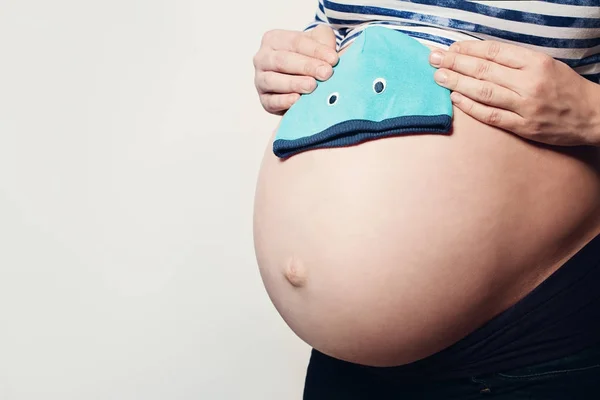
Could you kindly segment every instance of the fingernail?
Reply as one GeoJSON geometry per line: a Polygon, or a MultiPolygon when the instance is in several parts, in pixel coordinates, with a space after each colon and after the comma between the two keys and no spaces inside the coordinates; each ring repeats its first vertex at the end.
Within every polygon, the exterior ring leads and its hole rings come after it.
{"type": "Polygon", "coordinates": [[[318,78],[323,80],[328,78],[329,76],[329,67],[323,66],[322,66],[318,68],[317,71],[318,78]]]}
{"type": "Polygon", "coordinates": [[[462,100],[462,95],[456,92],[452,92],[450,95],[451,101],[456,104],[460,103],[462,100]]]}
{"type": "Polygon", "coordinates": [[[431,53],[430,57],[430,61],[432,65],[438,66],[441,64],[443,57],[443,55],[439,52],[435,51],[431,53]]]}
{"type": "Polygon", "coordinates": [[[448,78],[446,73],[442,71],[438,70],[439,71],[436,71],[434,75],[434,79],[439,83],[443,83],[442,84],[446,82],[448,78]]]}

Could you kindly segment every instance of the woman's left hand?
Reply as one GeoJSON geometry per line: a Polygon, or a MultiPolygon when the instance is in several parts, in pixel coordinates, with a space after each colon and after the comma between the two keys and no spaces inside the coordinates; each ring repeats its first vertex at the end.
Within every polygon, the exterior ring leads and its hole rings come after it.
{"type": "Polygon", "coordinates": [[[434,76],[438,84],[452,90],[451,98],[456,107],[479,121],[514,133],[527,139],[548,144],[565,146],[580,145],[600,145],[600,86],[582,77],[565,64],[547,55],[518,46],[492,41],[462,41],[452,45],[448,51],[438,50],[431,51],[430,61],[432,65],[439,68],[434,76]],[[442,56],[437,61],[436,55],[442,56]]]}

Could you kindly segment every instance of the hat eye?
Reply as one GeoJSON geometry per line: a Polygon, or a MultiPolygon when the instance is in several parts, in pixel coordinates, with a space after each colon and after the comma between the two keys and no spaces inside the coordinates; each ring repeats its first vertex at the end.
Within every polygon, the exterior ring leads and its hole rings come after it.
{"type": "Polygon", "coordinates": [[[327,101],[328,105],[332,106],[336,104],[339,99],[339,93],[335,92],[335,93],[330,94],[327,101]]]}
{"type": "Polygon", "coordinates": [[[386,90],[387,84],[386,80],[383,78],[377,78],[373,83],[373,89],[376,94],[380,94],[386,90]]]}

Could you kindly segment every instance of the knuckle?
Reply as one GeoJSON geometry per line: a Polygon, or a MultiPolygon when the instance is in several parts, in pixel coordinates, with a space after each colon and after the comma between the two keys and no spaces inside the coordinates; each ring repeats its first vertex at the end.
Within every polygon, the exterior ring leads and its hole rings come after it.
{"type": "Polygon", "coordinates": [[[276,107],[278,111],[287,109],[288,107],[289,109],[289,96],[285,95],[281,95],[277,97],[276,106],[276,107]]]}
{"type": "Polygon", "coordinates": [[[276,112],[280,110],[281,110],[281,104],[280,106],[282,96],[278,96],[272,95],[268,97],[268,106],[270,111],[272,112],[276,112]]]}
{"type": "Polygon", "coordinates": [[[544,111],[543,107],[539,102],[535,101],[531,101],[528,103],[530,103],[525,109],[529,116],[530,115],[541,115],[544,111]]]}
{"type": "Polygon", "coordinates": [[[448,58],[448,69],[452,70],[456,70],[455,69],[457,65],[457,59],[456,55],[449,52],[443,56],[448,58]]]}
{"type": "Polygon", "coordinates": [[[522,134],[528,135],[529,134],[527,121],[523,119],[516,122],[510,127],[513,131],[518,132],[522,134]]]}
{"type": "Polygon", "coordinates": [[[314,63],[306,62],[302,67],[302,71],[303,75],[307,76],[311,76],[315,75],[315,74],[317,67],[312,64],[314,63]]]}
{"type": "Polygon", "coordinates": [[[262,57],[264,55],[260,52],[258,52],[253,56],[253,60],[252,58],[254,68],[256,69],[260,66],[262,57]]]}
{"type": "Polygon", "coordinates": [[[271,31],[268,31],[264,33],[261,40],[261,47],[268,43],[271,36],[271,31]]]}
{"type": "Polygon", "coordinates": [[[255,74],[254,79],[254,84],[256,88],[260,92],[262,88],[261,87],[261,79],[259,74],[255,74]]]}
{"type": "Polygon", "coordinates": [[[531,92],[534,98],[542,95],[544,91],[545,87],[543,81],[539,80],[535,80],[531,85],[531,92]]]}
{"type": "Polygon", "coordinates": [[[313,45],[313,46],[310,53],[311,57],[317,59],[324,59],[325,53],[325,52],[322,47],[322,46],[317,45],[313,45]]]}
{"type": "Polygon", "coordinates": [[[277,110],[280,111],[289,109],[293,104],[294,102],[294,96],[292,95],[283,95],[279,97],[277,106],[277,110]]]}
{"type": "Polygon", "coordinates": [[[280,108],[281,99],[281,95],[277,96],[273,95],[269,97],[269,105],[271,110],[274,111],[278,111],[280,108]]]}
{"type": "Polygon", "coordinates": [[[294,36],[291,42],[291,47],[293,52],[299,53],[302,48],[303,40],[304,42],[305,38],[302,34],[299,33],[295,35],[294,36]]]}
{"type": "Polygon", "coordinates": [[[539,54],[538,56],[539,58],[538,63],[543,72],[550,70],[552,68],[554,61],[554,59],[550,56],[546,54],[539,54]]]}
{"type": "MultiPolygon", "coordinates": [[[[476,103],[472,101],[468,101],[465,107],[465,111],[469,114],[473,115],[475,104],[476,103]]],[[[465,103],[464,101],[463,104],[465,103]]]]}
{"type": "Polygon", "coordinates": [[[478,90],[478,96],[482,101],[487,102],[491,101],[492,100],[494,95],[494,91],[492,87],[489,85],[481,85],[478,90]]]}
{"type": "Polygon", "coordinates": [[[260,84],[259,84],[261,89],[266,90],[269,88],[270,88],[271,80],[271,75],[267,73],[263,73],[262,75],[261,73],[261,77],[259,80],[260,84]]]}
{"type": "Polygon", "coordinates": [[[306,92],[310,92],[312,89],[312,78],[308,79],[302,79],[298,80],[297,85],[295,92],[300,93],[306,92]]]}
{"type": "Polygon", "coordinates": [[[280,52],[275,52],[273,55],[273,65],[275,70],[280,71],[285,71],[287,63],[286,57],[284,53],[280,52]]]}
{"type": "Polygon", "coordinates": [[[501,50],[501,48],[500,43],[491,40],[487,48],[486,55],[487,59],[492,60],[490,61],[495,61],[499,54],[501,50]]]}
{"type": "Polygon", "coordinates": [[[292,92],[301,93],[303,90],[303,85],[304,87],[303,80],[299,79],[295,79],[297,80],[291,80],[289,83],[290,88],[292,92]]]}
{"type": "Polygon", "coordinates": [[[539,136],[542,132],[543,128],[541,123],[538,121],[533,121],[531,120],[526,123],[526,129],[530,136],[539,136]]]}
{"type": "Polygon", "coordinates": [[[488,115],[485,122],[491,125],[496,125],[500,123],[501,121],[501,115],[498,109],[492,109],[490,113],[488,115]]]}
{"type": "Polygon", "coordinates": [[[295,102],[296,97],[293,95],[289,95],[287,96],[286,96],[283,102],[283,106],[285,109],[289,109],[295,102]]]}
{"type": "Polygon", "coordinates": [[[277,34],[279,32],[276,30],[270,30],[266,32],[263,35],[261,43],[263,45],[267,44],[272,41],[277,34]]]}
{"type": "Polygon", "coordinates": [[[479,62],[476,67],[475,73],[475,77],[478,79],[485,79],[489,74],[490,67],[490,63],[488,62],[479,62]]]}
{"type": "Polygon", "coordinates": [[[470,98],[466,96],[463,96],[463,98],[460,103],[460,108],[465,112],[473,116],[473,111],[475,104],[475,102],[470,98]]]}
{"type": "Polygon", "coordinates": [[[463,79],[461,75],[452,73],[449,73],[448,76],[449,87],[454,88],[458,90],[463,89],[463,79]]]}

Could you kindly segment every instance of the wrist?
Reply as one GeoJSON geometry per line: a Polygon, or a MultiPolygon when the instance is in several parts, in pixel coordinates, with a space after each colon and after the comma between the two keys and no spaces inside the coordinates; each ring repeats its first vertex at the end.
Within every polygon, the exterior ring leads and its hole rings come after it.
{"type": "Polygon", "coordinates": [[[588,101],[592,108],[591,112],[590,121],[590,129],[589,134],[590,144],[594,146],[600,146],[600,84],[595,83],[588,81],[590,85],[588,86],[590,87],[588,101]]]}

